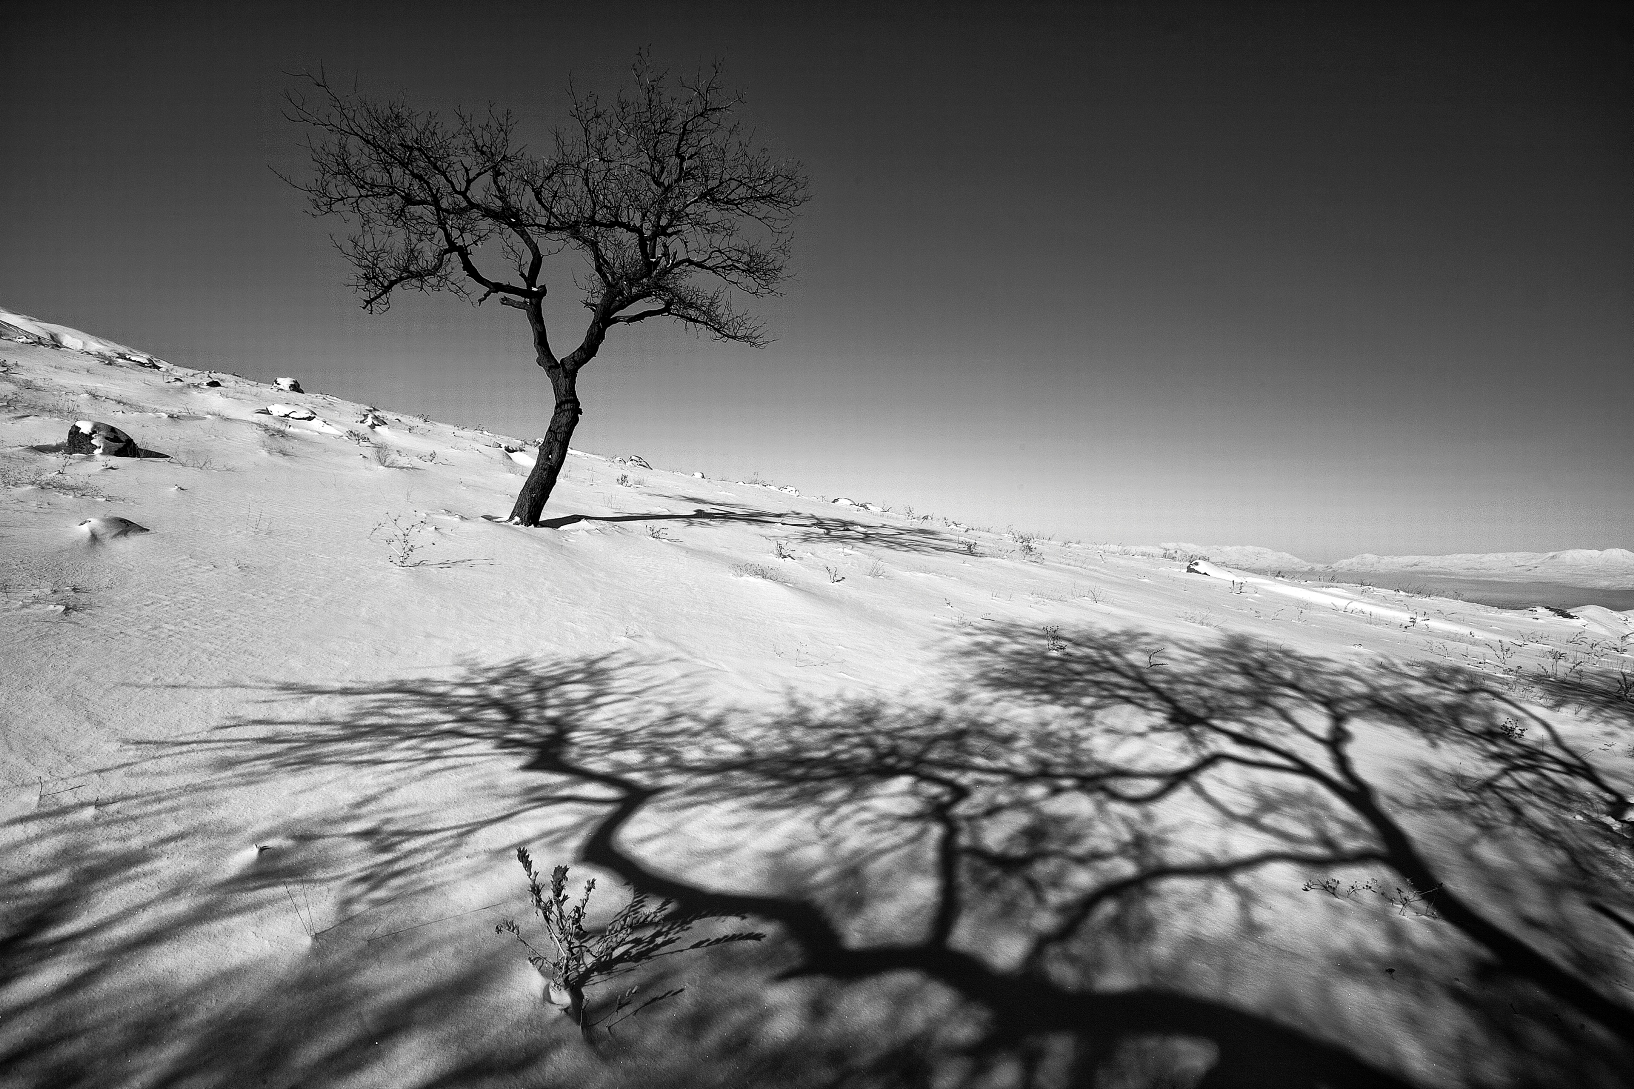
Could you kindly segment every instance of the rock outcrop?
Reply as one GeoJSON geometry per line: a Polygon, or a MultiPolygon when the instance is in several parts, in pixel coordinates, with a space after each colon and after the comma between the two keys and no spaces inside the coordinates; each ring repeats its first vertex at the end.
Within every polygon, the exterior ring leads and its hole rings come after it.
{"type": "Polygon", "coordinates": [[[92,454],[111,457],[141,457],[143,452],[134,440],[123,431],[105,423],[82,420],[76,422],[69,431],[65,451],[71,454],[92,454]]]}

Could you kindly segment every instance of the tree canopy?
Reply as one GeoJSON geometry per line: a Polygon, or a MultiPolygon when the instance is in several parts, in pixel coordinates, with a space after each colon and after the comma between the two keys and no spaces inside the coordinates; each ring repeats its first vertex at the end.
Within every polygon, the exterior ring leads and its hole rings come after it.
{"type": "Polygon", "coordinates": [[[550,479],[529,477],[538,504],[519,502],[513,517],[532,525],[553,483],[579,410],[574,377],[597,353],[611,328],[667,317],[722,341],[763,346],[764,328],[737,300],[777,294],[786,277],[792,219],[808,195],[802,167],[759,146],[738,116],[741,97],[724,89],[720,62],[694,77],[674,78],[639,54],[631,81],[610,100],[569,87],[570,120],[554,132],[548,152],[536,155],[520,141],[515,113],[492,106],[480,113],[457,109],[450,121],[397,99],[377,100],[338,90],[322,72],[307,76],[308,90],[289,94],[289,119],[306,126],[314,173],[307,182],[286,179],[307,195],[314,215],[339,215],[353,230],[335,242],[354,270],[350,284],[371,313],[386,310],[397,290],[448,291],[479,304],[494,296],[528,314],[537,363],[551,375],[557,407],[539,459],[550,479]],[[578,344],[562,356],[552,345],[543,305],[562,254],[579,259],[572,281],[590,315],[578,344]]]}

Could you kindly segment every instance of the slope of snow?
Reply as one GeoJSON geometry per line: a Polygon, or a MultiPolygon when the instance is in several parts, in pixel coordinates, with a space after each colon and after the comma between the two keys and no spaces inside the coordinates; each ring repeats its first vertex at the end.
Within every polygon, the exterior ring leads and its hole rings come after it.
{"type": "Polygon", "coordinates": [[[1217,563],[1233,567],[1269,571],[1275,570],[1304,571],[1316,566],[1307,561],[1288,553],[1259,546],[1243,545],[1198,545],[1180,542],[1163,543],[1158,548],[1188,556],[1200,556],[1217,563]]]}
{"type": "Polygon", "coordinates": [[[27,338],[65,349],[135,361],[160,362],[156,357],[69,327],[48,323],[0,309],[0,340],[11,338],[27,338]]]}
{"type": "MultiPolygon", "coordinates": [[[[1595,633],[1597,654],[1616,656],[1628,615],[1583,609],[1575,620],[1382,591],[1304,587],[1236,570],[1229,559],[1284,557],[1265,549],[1217,550],[1191,574],[1184,560],[1018,540],[880,512],[575,450],[538,530],[502,524],[531,459],[518,440],[169,364],[97,338],[0,311],[0,319],[54,343],[0,342],[0,635],[5,647],[0,843],[8,925],[26,937],[0,976],[0,1053],[26,1085],[671,1085],[662,1057],[598,1062],[540,1001],[541,981],[492,928],[529,910],[512,851],[529,844],[543,869],[573,860],[605,785],[558,796],[547,789],[548,728],[575,715],[617,722],[649,705],[791,716],[790,702],[837,707],[842,699],[939,700],[965,685],[961,656],[986,634],[1021,633],[1047,658],[1075,632],[1155,640],[1227,662],[1236,637],[1365,670],[1386,662],[1450,661],[1492,674],[1550,662],[1595,633]],[[56,448],[77,419],[112,423],[162,458],[68,457],[56,448]],[[432,691],[455,693],[484,732],[439,731],[435,715],[395,733],[396,713],[432,691]]],[[[697,782],[629,837],[667,868],[721,885],[783,888],[830,833],[768,809],[686,801],[697,782]]],[[[1285,1002],[1288,964],[1335,964],[1321,944],[1349,932],[1299,891],[1299,873],[1276,872],[1277,926],[1230,938],[1233,908],[1202,916],[1194,940],[1247,958],[1174,984],[1304,1017],[1285,1002]]],[[[1379,1040],[1431,1033],[1390,1060],[1442,1085],[1464,1076],[1417,999],[1398,1001],[1381,969],[1342,1000],[1379,1040]]],[[[714,1008],[790,1028],[811,991],[723,970],[711,986],[691,985],[681,957],[673,1026],[714,1008]]],[[[1422,947],[1418,964],[1462,964],[1456,939],[1389,911],[1363,920],[1422,947]]],[[[858,1039],[896,1007],[889,989],[854,992],[858,1039]]],[[[1592,748],[1617,735],[1561,713],[1555,726],[1592,748]]],[[[1532,895],[1531,876],[1505,871],[1505,896],[1532,895]]],[[[998,963],[1014,953],[959,939],[998,963]]],[[[634,720],[661,738],[665,717],[634,720]]],[[[734,1084],[778,1084],[741,1070],[734,1084]]]]}

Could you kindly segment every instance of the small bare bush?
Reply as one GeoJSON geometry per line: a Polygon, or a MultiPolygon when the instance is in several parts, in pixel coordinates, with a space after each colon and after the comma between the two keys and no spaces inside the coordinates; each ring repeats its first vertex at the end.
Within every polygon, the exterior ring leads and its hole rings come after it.
{"type": "Polygon", "coordinates": [[[771,582],[786,585],[788,581],[778,572],[762,564],[754,563],[745,563],[732,566],[732,573],[737,576],[761,579],[771,582]]]}
{"type": "Polygon", "coordinates": [[[426,548],[434,546],[436,542],[426,538],[435,532],[424,514],[419,515],[412,520],[407,520],[406,516],[394,514],[376,525],[370,534],[371,539],[380,539],[388,546],[388,559],[395,567],[406,568],[422,566],[425,561],[416,558],[417,554],[426,548]]]}
{"type": "Polygon", "coordinates": [[[495,933],[510,935],[527,950],[527,961],[546,979],[546,999],[574,1021],[587,1039],[596,1025],[605,1023],[607,1030],[656,1003],[679,995],[685,988],[673,988],[636,1004],[637,986],[618,995],[612,1010],[593,1023],[586,1015],[585,992],[587,987],[624,975],[657,958],[734,943],[760,941],[766,936],[757,931],[737,931],[680,944],[699,922],[724,916],[675,912],[673,901],[664,900],[655,905],[638,892],[605,926],[593,929],[586,924],[595,881],[588,879],[578,897],[570,900],[567,890],[569,867],[555,866],[546,892],[526,850],[518,847],[517,856],[528,879],[531,904],[544,925],[549,948],[543,951],[527,941],[516,922],[507,919],[496,926],[495,933]]]}

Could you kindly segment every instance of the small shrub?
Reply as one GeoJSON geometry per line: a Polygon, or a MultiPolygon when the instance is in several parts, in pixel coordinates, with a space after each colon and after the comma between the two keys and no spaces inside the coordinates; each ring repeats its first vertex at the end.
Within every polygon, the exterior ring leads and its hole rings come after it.
{"type": "Polygon", "coordinates": [[[509,934],[527,950],[527,960],[547,981],[547,1000],[576,1022],[587,1039],[595,1025],[605,1023],[608,1030],[649,1006],[682,993],[684,988],[670,989],[631,1008],[637,988],[632,987],[618,997],[612,1010],[596,1023],[586,1017],[585,988],[628,973],[657,958],[734,943],[763,940],[764,933],[743,930],[680,944],[696,924],[710,918],[744,918],[703,913],[675,913],[673,901],[663,900],[655,906],[639,893],[620,909],[606,926],[593,931],[585,923],[596,881],[587,880],[580,895],[570,902],[567,890],[568,866],[554,866],[547,896],[525,848],[517,848],[517,857],[528,880],[531,905],[544,924],[551,948],[547,953],[528,942],[515,922],[507,919],[495,927],[496,934],[509,934]]]}
{"type": "Polygon", "coordinates": [[[404,516],[392,515],[376,525],[370,534],[371,539],[382,539],[388,548],[388,559],[395,567],[406,568],[421,566],[425,561],[415,559],[417,553],[425,548],[434,546],[436,541],[424,539],[425,534],[435,532],[423,514],[405,523],[404,516]]]}
{"type": "Polygon", "coordinates": [[[886,570],[880,561],[874,560],[870,565],[866,573],[869,578],[885,578],[886,570]]]}
{"type": "Polygon", "coordinates": [[[776,571],[764,565],[756,563],[745,563],[732,566],[733,574],[742,577],[756,578],[780,584],[786,584],[786,580],[776,571]]]}
{"type": "Polygon", "coordinates": [[[782,560],[791,560],[796,558],[796,555],[789,543],[784,538],[771,538],[774,548],[774,553],[777,559],[782,560]]]}
{"type": "Polygon", "coordinates": [[[175,451],[170,457],[171,462],[182,467],[196,469],[203,471],[215,471],[223,467],[216,464],[213,459],[190,448],[175,451]]]}
{"type": "Polygon", "coordinates": [[[839,573],[836,567],[829,565],[824,565],[825,572],[827,573],[829,583],[834,584],[845,581],[845,576],[839,573]]]}

